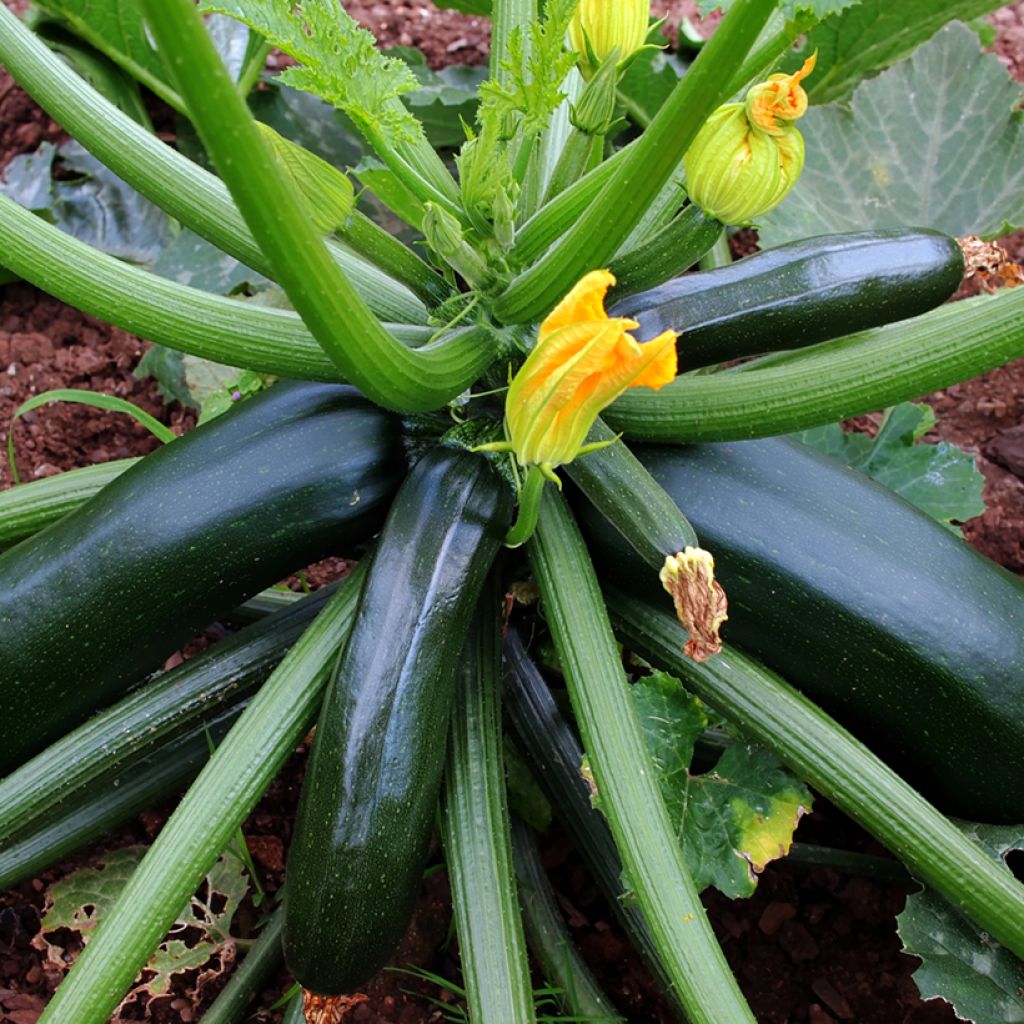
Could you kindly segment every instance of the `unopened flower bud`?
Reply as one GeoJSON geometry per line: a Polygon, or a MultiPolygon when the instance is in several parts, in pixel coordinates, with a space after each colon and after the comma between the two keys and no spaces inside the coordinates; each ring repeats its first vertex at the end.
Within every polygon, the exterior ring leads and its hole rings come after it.
{"type": "Polygon", "coordinates": [[[645,44],[650,16],[650,0],[580,0],[569,26],[569,44],[581,57],[581,69],[587,78],[594,73],[603,61],[617,50],[619,62],[626,60],[645,44]]]}
{"type": "Polygon", "coordinates": [[[746,225],[778,205],[795,185],[804,166],[804,139],[793,123],[806,112],[808,100],[800,82],[813,70],[816,58],[813,54],[799,71],[791,75],[777,74],[750,89],[744,102],[727,104],[717,109],[706,122],[688,151],[684,161],[690,198],[707,214],[727,224],[746,225]]]}

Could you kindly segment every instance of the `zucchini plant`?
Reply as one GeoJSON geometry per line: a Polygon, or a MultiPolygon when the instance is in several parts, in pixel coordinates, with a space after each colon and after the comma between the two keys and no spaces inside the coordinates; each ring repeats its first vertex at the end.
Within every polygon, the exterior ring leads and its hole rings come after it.
{"type": "MultiPolygon", "coordinates": [[[[418,86],[407,64],[381,52],[335,0],[162,0],[82,5],[46,0],[40,6],[191,121],[206,156],[195,162],[83,80],[26,25],[0,5],[0,60],[41,105],[108,168],[208,244],[265,278],[268,303],[204,292],[111,257],[0,195],[0,265],[88,312],[194,359],[217,361],[268,386],[150,456],[15,487],[0,498],[0,844],[0,877],[17,881],[190,778],[189,788],[47,1008],[43,1023],[103,1024],[303,734],[319,723],[289,859],[286,899],[261,958],[281,940],[310,1024],[333,1020],[391,955],[410,917],[436,817],[451,873],[471,1018],[481,1024],[535,1020],[513,866],[539,892],[520,824],[513,833],[504,782],[500,637],[518,597],[530,594],[506,652],[506,688],[518,740],[672,1004],[691,1023],[735,1024],[754,1019],[708,923],[699,894],[709,884],[745,895],[766,861],[753,847],[787,850],[812,786],[835,801],[1010,957],[1024,957],[1024,886],[945,816],[1006,825],[1024,817],[1018,785],[1024,741],[1024,585],[891,491],[781,435],[888,407],[1024,356],[1024,290],[944,305],[966,272],[961,247],[937,224],[844,225],[720,266],[723,233],[783,209],[810,154],[800,130],[819,58],[789,53],[798,35],[842,16],[857,0],[732,0],[716,33],[655,101],[636,102],[630,69],[660,56],[646,40],[650,5],[636,0],[493,0],[492,63],[451,170],[403,99],[418,86]],[[706,864],[662,769],[693,742],[656,732],[654,703],[703,726],[712,712],[734,734],[729,763],[776,780],[766,809],[738,799],[728,810],[732,866],[706,864]],[[419,240],[410,249],[361,212],[345,171],[255,120],[247,96],[272,45],[296,59],[277,84],[316,94],[344,113],[374,157],[352,172],[419,240]],[[359,555],[360,568],[333,593],[287,610],[261,590],[328,553],[359,555]],[[160,680],[147,677],[191,634],[219,617],[259,618],[224,647],[160,680]],[[246,60],[229,70],[216,49],[204,13],[246,26],[246,60]],[[576,728],[562,720],[532,660],[546,651],[564,678],[576,728]],[[219,744],[200,769],[207,729],[219,744]]],[[[526,934],[550,964],[556,924],[529,913],[526,934]]],[[[610,1004],[568,956],[591,1008],[610,1004]]]]}

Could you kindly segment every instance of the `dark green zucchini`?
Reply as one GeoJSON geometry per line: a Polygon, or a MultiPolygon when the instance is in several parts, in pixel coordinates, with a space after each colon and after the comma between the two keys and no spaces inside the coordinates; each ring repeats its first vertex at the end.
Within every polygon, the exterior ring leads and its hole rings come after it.
{"type": "MultiPolygon", "coordinates": [[[[785,438],[676,448],[636,448],[638,455],[656,480],[681,505],[716,562],[716,574],[729,595],[729,618],[721,633],[808,694],[948,812],[979,821],[1018,822],[1024,819],[1024,594],[1024,582],[972,550],[965,542],[893,493],[825,455],[785,438]]],[[[655,576],[594,510],[580,509],[595,562],[629,592],[652,596],[661,589],[655,576]]]]}
{"type": "Polygon", "coordinates": [[[822,236],[785,245],[753,255],[728,266],[680,277],[614,305],[610,314],[635,318],[639,322],[638,339],[649,340],[668,328],[682,333],[677,347],[682,371],[750,355],[798,348],[922,314],[944,302],[959,288],[964,271],[963,254],[955,239],[927,229],[896,229],[822,236]]]}
{"type": "Polygon", "coordinates": [[[511,518],[511,492],[485,460],[464,452],[437,449],[424,457],[411,472],[395,500],[373,558],[353,631],[343,652],[334,684],[328,689],[303,790],[287,869],[288,883],[285,901],[285,956],[290,969],[307,990],[329,997],[359,988],[384,965],[404,933],[418,893],[438,799],[458,657],[483,584],[511,518]]]}
{"type": "Polygon", "coordinates": [[[0,773],[12,768],[156,668],[171,653],[214,618],[295,569],[366,539],[376,528],[405,468],[397,420],[366,401],[354,389],[335,385],[282,383],[148,456],[67,517],[0,556],[0,773]]]}

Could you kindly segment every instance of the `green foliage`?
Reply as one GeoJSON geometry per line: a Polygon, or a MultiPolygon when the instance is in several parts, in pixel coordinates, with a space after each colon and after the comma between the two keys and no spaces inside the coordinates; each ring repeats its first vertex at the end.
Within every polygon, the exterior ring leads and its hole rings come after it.
{"type": "Polygon", "coordinates": [[[371,135],[386,134],[396,141],[408,141],[418,137],[420,129],[414,118],[397,101],[400,95],[416,89],[416,79],[403,61],[386,56],[376,49],[373,36],[357,24],[335,0],[302,0],[297,5],[290,0],[209,0],[200,6],[203,11],[221,13],[240,20],[263,35],[274,45],[300,62],[300,66],[287,69],[278,76],[285,83],[298,89],[316,94],[346,112],[361,130],[371,135]]]}
{"type": "Polygon", "coordinates": [[[423,52],[416,48],[396,47],[388,54],[398,57],[407,63],[419,83],[419,90],[404,95],[404,102],[415,114],[434,148],[455,148],[465,140],[464,123],[471,123],[475,118],[479,100],[479,87],[486,75],[486,68],[463,65],[453,65],[436,72],[428,67],[423,52]]]}
{"type": "Polygon", "coordinates": [[[800,123],[808,155],[801,180],[781,206],[763,218],[761,240],[766,247],[829,232],[904,226],[932,227],[954,236],[1003,234],[1024,223],[1024,133],[1018,107],[1024,94],[995,56],[979,54],[977,36],[961,24],[947,26],[907,61],[858,86],[849,109],[838,105],[812,108],[800,123]]]}
{"type": "MultiPolygon", "coordinates": [[[[939,996],[952,1003],[959,1018],[979,1024],[1019,1024],[1024,1021],[1024,967],[1015,956],[975,926],[930,888],[909,895],[905,908],[898,918],[898,929],[905,950],[923,961],[913,976],[924,1000],[939,996]]],[[[1001,827],[963,823],[964,831],[995,860],[1004,861],[1009,852],[1024,849],[1024,830],[1019,826],[1001,827]]]]}
{"type": "Polygon", "coordinates": [[[860,81],[875,74],[905,58],[946,24],[955,20],[967,21],[1001,6],[998,0],[906,0],[896,3],[886,0],[864,0],[856,5],[823,21],[808,33],[799,49],[788,56],[782,66],[788,71],[795,71],[812,52],[818,52],[816,69],[805,85],[811,104],[820,104],[848,99],[860,81]]]}
{"type": "Polygon", "coordinates": [[[713,769],[700,775],[691,772],[694,745],[708,723],[705,707],[673,677],[659,672],[641,680],[631,689],[664,798],[699,891],[711,885],[730,898],[748,897],[756,888],[758,874],[771,861],[787,854],[800,816],[811,808],[812,796],[805,786],[762,747],[735,742],[726,749],[713,769]]]}
{"type": "Polygon", "coordinates": [[[837,423],[797,433],[795,437],[878,481],[959,534],[960,530],[952,522],[964,522],[983,513],[985,506],[982,496],[985,481],[972,456],[947,442],[917,443],[936,423],[935,413],[928,405],[903,403],[890,410],[875,439],[854,431],[844,432],[837,423]]]}
{"type": "MultiPolygon", "coordinates": [[[[811,14],[820,19],[833,15],[860,2],[860,0],[781,0],[780,6],[786,17],[792,19],[804,14],[811,14]]],[[[733,4],[734,0],[697,0],[698,9],[702,15],[707,15],[717,9],[727,12],[733,4]]]]}
{"type": "MultiPolygon", "coordinates": [[[[642,49],[631,62],[618,83],[618,95],[627,115],[642,127],[648,124],[674,89],[687,68],[677,55],[655,47],[642,49]]],[[[654,38],[659,47],[669,42],[659,31],[654,38]]]]}
{"type": "Polygon", "coordinates": [[[57,146],[45,141],[35,152],[14,157],[7,166],[0,189],[17,202],[84,242],[129,262],[146,265],[152,265],[173,236],[171,221],[161,209],[145,199],[74,141],[57,146]]]}
{"type": "Polygon", "coordinates": [[[466,14],[485,16],[492,16],[492,0],[436,0],[435,5],[442,9],[453,9],[466,14]]]}

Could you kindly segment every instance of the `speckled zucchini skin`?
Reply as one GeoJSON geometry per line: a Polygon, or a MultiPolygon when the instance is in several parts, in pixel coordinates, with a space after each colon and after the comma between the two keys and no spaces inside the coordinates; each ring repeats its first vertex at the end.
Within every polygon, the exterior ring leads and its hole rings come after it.
{"type": "MultiPolygon", "coordinates": [[[[835,460],[795,441],[779,438],[678,448],[637,447],[641,460],[686,513],[704,546],[715,555],[717,575],[729,595],[729,620],[722,629],[723,638],[743,648],[812,697],[945,810],[975,820],[1011,823],[1024,817],[1024,581],[974,551],[966,543],[895,494],[835,460]]],[[[626,588],[654,595],[660,589],[654,573],[637,565],[617,536],[591,509],[584,517],[597,564],[618,575],[626,588]]]]}
{"type": "Polygon", "coordinates": [[[388,961],[408,925],[420,886],[438,799],[457,664],[479,593],[511,518],[511,492],[483,458],[463,452],[436,449],[416,464],[395,500],[377,547],[360,603],[358,617],[323,706],[288,859],[284,941],[286,962],[304,988],[322,995],[338,995],[358,989],[388,961]]]}
{"type": "Polygon", "coordinates": [[[611,314],[631,317],[639,321],[638,339],[649,340],[669,328],[682,333],[678,346],[681,371],[745,356],[798,348],[922,314],[944,302],[959,288],[964,271],[963,254],[956,240],[935,231],[900,229],[821,236],[767,250],[720,268],[682,276],[616,304],[611,314]]]}
{"type": "Polygon", "coordinates": [[[344,551],[376,530],[406,469],[396,419],[366,401],[354,389],[337,385],[281,383],[148,456],[67,517],[0,556],[0,773],[12,768],[142,678],[216,616],[309,562],[344,551]]]}

